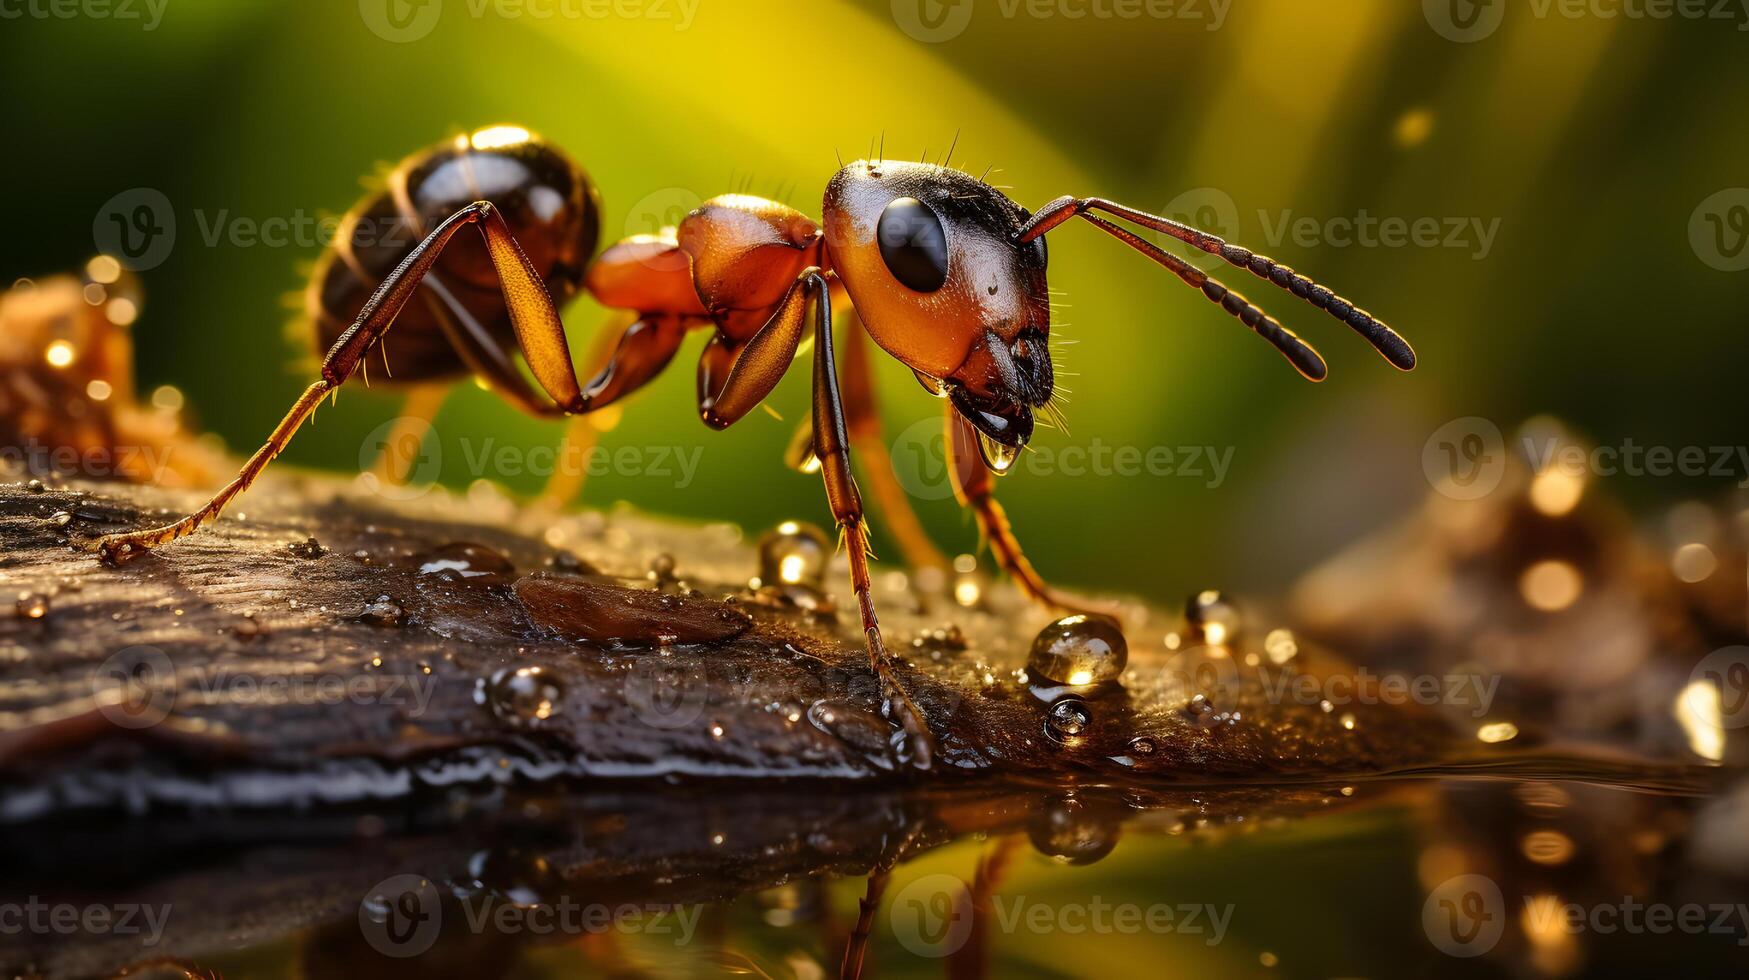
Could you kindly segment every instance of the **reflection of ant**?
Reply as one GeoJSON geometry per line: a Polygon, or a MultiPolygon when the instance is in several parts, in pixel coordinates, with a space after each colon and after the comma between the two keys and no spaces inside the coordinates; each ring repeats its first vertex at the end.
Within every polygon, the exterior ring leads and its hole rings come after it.
{"type": "Polygon", "coordinates": [[[1036,599],[1062,604],[1027,562],[991,489],[990,474],[1006,472],[1033,434],[1035,411],[1052,416],[1054,388],[1044,234],[1078,215],[1166,268],[1274,345],[1307,379],[1322,380],[1326,363],[1311,347],[1236,292],[1105,216],[1119,218],[1210,253],[1306,300],[1358,331],[1398,368],[1412,368],[1415,354],[1401,337],[1369,314],[1287,267],[1182,224],[1097,198],[1059,198],[1032,214],[983,181],[944,166],[864,160],[843,167],[827,185],[821,223],[777,202],[735,193],[706,201],[672,230],[625,239],[589,264],[600,224],[598,199],[585,174],[557,150],[517,127],[492,127],[414,156],[395,170],[387,189],[356,208],[311,285],[319,334],[330,347],[320,373],[233,482],[193,514],[165,526],[106,537],[97,544],[107,561],[122,560],[195,532],[250,486],[319,405],[377,353],[396,378],[437,378],[469,371],[536,416],[581,415],[600,410],[648,383],[671,361],[688,329],[709,329],[697,373],[699,415],[711,428],[727,428],[762,403],[790,368],[811,326],[814,343],[812,440],[806,458],[822,472],[833,517],[847,540],[852,581],[872,663],[894,697],[916,764],[927,765],[932,742],[920,716],[897,683],[873,608],[863,505],[849,465],[850,437],[874,418],[869,365],[858,329],[849,331],[842,387],[832,333],[832,301],[849,299],[868,335],[949,404],[949,449],[959,496],[974,510],[1000,564],[1036,599]],[[635,311],[591,381],[579,383],[556,307],[585,287],[606,307],[635,311]],[[413,248],[359,247],[351,232],[362,218],[406,220],[425,237],[413,248]],[[512,356],[519,349],[545,399],[525,381],[512,356]],[[397,323],[392,354],[382,341],[397,323]]]}

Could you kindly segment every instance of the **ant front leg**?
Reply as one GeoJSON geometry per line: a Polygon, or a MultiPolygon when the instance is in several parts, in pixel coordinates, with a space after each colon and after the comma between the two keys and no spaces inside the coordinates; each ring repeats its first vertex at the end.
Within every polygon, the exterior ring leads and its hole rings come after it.
{"type": "Polygon", "coordinates": [[[862,502],[851,471],[846,416],[834,359],[829,286],[824,274],[816,268],[805,271],[797,284],[805,283],[815,291],[815,355],[813,395],[814,444],[834,518],[846,543],[852,580],[871,663],[887,689],[889,714],[896,714],[906,734],[914,766],[928,769],[935,753],[934,739],[923,717],[898,680],[891,655],[885,647],[873,603],[867,528],[862,502]]]}
{"type": "Polygon", "coordinates": [[[1011,578],[1022,593],[1035,602],[1069,611],[1106,616],[1117,616],[1117,607],[1073,599],[1046,583],[1024,554],[1005,511],[993,495],[993,479],[978,447],[975,430],[950,406],[946,412],[946,445],[955,492],[962,505],[973,509],[981,531],[999,565],[1011,578]]]}
{"type": "Polygon", "coordinates": [[[94,544],[104,561],[120,562],[193,533],[216,518],[233,499],[248,490],[327,396],[338,391],[383,337],[461,227],[475,225],[483,237],[497,273],[518,342],[537,381],[563,410],[574,412],[582,409],[582,392],[572,367],[563,327],[549,294],[495,207],[488,202],[475,202],[448,218],[416,246],[367,301],[354,322],[326,354],[319,379],[307,387],[263,445],[245,464],[236,477],[204,505],[176,522],[140,531],[106,536],[94,544]]]}
{"type": "Polygon", "coordinates": [[[945,569],[949,564],[925,532],[906,491],[896,476],[882,431],[875,391],[869,341],[861,320],[852,310],[845,333],[844,384],[843,398],[850,437],[862,460],[862,467],[886,523],[886,529],[893,537],[908,564],[915,568],[931,567],[945,569]]]}

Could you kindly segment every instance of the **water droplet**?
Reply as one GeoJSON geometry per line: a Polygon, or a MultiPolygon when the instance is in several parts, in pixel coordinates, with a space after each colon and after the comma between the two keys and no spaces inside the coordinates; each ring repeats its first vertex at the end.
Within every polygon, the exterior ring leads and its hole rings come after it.
{"type": "Polygon", "coordinates": [[[877,712],[865,708],[847,699],[827,699],[814,702],[807,710],[806,717],[815,728],[838,739],[859,755],[882,769],[893,769],[895,765],[892,742],[894,727],[877,712]]]}
{"type": "Polygon", "coordinates": [[[378,626],[395,627],[404,625],[406,621],[406,612],[400,604],[387,595],[381,595],[365,606],[358,618],[360,622],[378,626]]]}
{"type": "Polygon", "coordinates": [[[1059,684],[1083,686],[1111,681],[1120,676],[1127,663],[1127,642],[1117,622],[1107,617],[1077,614],[1062,618],[1045,627],[1034,640],[1027,667],[1029,673],[1059,684]]]}
{"type": "Polygon", "coordinates": [[[16,608],[19,615],[25,619],[39,620],[44,619],[50,611],[50,602],[48,597],[42,593],[30,592],[24,592],[17,595],[16,608]]]}
{"type": "Polygon", "coordinates": [[[1193,595],[1187,603],[1186,618],[1191,632],[1207,644],[1219,646],[1232,642],[1236,639],[1242,624],[1241,616],[1236,606],[1221,593],[1214,590],[1206,590],[1193,595]]]}
{"type": "Polygon", "coordinates": [[[419,574],[439,577],[454,581],[469,580],[488,582],[515,574],[515,568],[508,558],[493,548],[473,543],[459,542],[441,546],[420,556],[419,574]]]}
{"type": "Polygon", "coordinates": [[[1207,694],[1197,694],[1184,703],[1184,710],[1193,718],[1200,718],[1215,710],[1214,702],[1209,701],[1207,694]]]}
{"type": "Polygon", "coordinates": [[[762,583],[769,585],[804,585],[815,588],[822,587],[832,550],[831,542],[823,530],[811,524],[787,520],[772,531],[762,535],[758,543],[759,573],[762,583]]]}
{"type": "Polygon", "coordinates": [[[668,584],[677,581],[676,568],[676,559],[671,555],[664,552],[653,557],[650,562],[648,576],[651,581],[660,584],[668,584]]]}
{"type": "Polygon", "coordinates": [[[496,673],[476,692],[476,700],[485,702],[497,718],[517,727],[536,727],[560,712],[563,690],[558,681],[548,676],[540,666],[518,668],[507,668],[496,673]]]}
{"type": "Polygon", "coordinates": [[[27,492],[34,494],[40,494],[46,492],[47,486],[39,479],[30,479],[26,485],[27,492]]]}
{"type": "Polygon", "coordinates": [[[1048,802],[1028,828],[1028,835],[1036,850],[1065,863],[1080,865],[1091,864],[1107,856],[1116,846],[1121,821],[1103,808],[1074,797],[1062,797],[1048,802]]]}
{"type": "Polygon", "coordinates": [[[73,515],[69,512],[65,511],[58,511],[51,515],[49,519],[50,523],[57,527],[65,527],[71,523],[73,519],[73,515]]]}
{"type": "Polygon", "coordinates": [[[1132,739],[1128,744],[1128,751],[1132,756],[1141,757],[1151,756],[1159,749],[1153,738],[1142,736],[1132,739]]]}
{"type": "Polygon", "coordinates": [[[919,371],[914,371],[915,376],[922,387],[931,395],[938,398],[946,398],[949,393],[947,386],[942,380],[919,371]]]}
{"type": "Polygon", "coordinates": [[[1021,451],[1020,447],[1011,447],[998,442],[979,431],[977,435],[980,449],[988,468],[997,475],[1004,475],[1011,471],[1014,464],[1018,459],[1021,451]]]}
{"type": "Polygon", "coordinates": [[[1091,711],[1085,702],[1073,697],[1062,699],[1053,704],[1048,711],[1046,723],[1047,733],[1056,741],[1065,741],[1073,739],[1085,733],[1091,725],[1092,719],[1091,711]]]}

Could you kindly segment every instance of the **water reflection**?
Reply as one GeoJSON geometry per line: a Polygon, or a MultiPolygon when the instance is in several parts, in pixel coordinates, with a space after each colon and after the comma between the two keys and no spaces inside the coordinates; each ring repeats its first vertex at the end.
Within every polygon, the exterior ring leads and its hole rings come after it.
{"type": "Polygon", "coordinates": [[[1554,768],[1535,778],[1441,776],[1259,786],[1036,789],[982,784],[932,792],[692,789],[658,785],[587,794],[459,796],[411,809],[307,817],[143,823],[105,836],[68,824],[8,843],[0,908],[88,917],[69,929],[0,934],[0,960],[27,975],[104,976],[138,963],[153,977],[187,969],[253,976],[749,975],[800,979],[838,974],[969,977],[1025,975],[1102,976],[1138,963],[1159,963],[1167,974],[1326,976],[1483,972],[1550,977],[1640,970],[1719,969],[1746,961],[1749,795],[1718,794],[1707,771],[1554,768]],[[142,931],[151,917],[120,918],[133,908],[163,910],[160,937],[142,931]],[[108,929],[92,928],[92,908],[111,911],[108,929]]]}

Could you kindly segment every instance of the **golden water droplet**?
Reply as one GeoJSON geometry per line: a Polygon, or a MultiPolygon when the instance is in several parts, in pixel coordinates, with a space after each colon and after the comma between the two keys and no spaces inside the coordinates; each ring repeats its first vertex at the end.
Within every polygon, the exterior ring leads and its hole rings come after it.
{"type": "Polygon", "coordinates": [[[795,521],[786,521],[760,538],[757,548],[759,556],[759,579],[766,584],[805,585],[816,587],[822,584],[832,551],[831,543],[824,531],[814,525],[795,521]]]}
{"type": "Polygon", "coordinates": [[[1011,447],[1000,443],[979,431],[977,435],[980,449],[987,466],[995,474],[1004,475],[1011,471],[1021,452],[1020,447],[1011,447]]]}
{"type": "Polygon", "coordinates": [[[101,379],[94,379],[86,385],[86,395],[94,401],[104,401],[110,398],[113,393],[113,388],[110,383],[101,379]]]}
{"type": "Polygon", "coordinates": [[[1081,686],[1115,680],[1127,665],[1127,642],[1118,624],[1107,617],[1076,614],[1062,618],[1045,627],[1034,640],[1029,656],[1027,670],[1054,683],[1081,686]]]}

